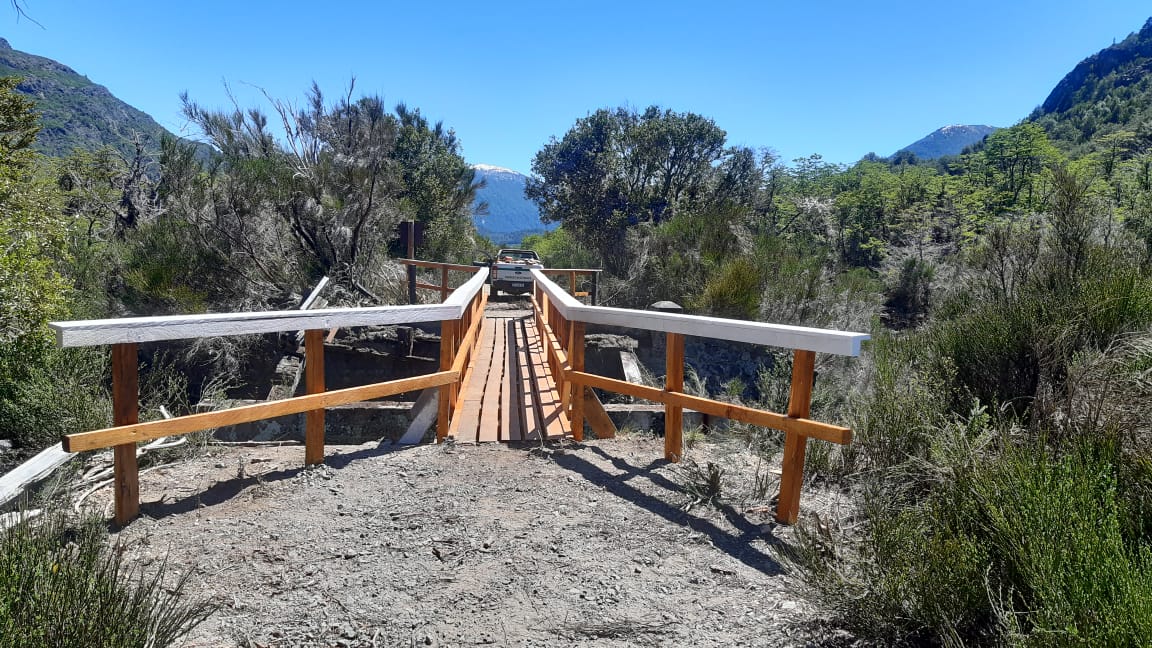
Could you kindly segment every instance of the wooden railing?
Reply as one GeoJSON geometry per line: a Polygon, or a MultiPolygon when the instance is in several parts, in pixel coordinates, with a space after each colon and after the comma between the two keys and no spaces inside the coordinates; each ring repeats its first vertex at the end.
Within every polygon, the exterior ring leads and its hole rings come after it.
{"type": "Polygon", "coordinates": [[[305,413],[305,463],[309,465],[324,461],[324,408],[436,387],[440,389],[437,438],[443,440],[454,412],[460,385],[468,370],[483,314],[487,268],[471,268],[476,274],[447,297],[442,304],[193,315],[62,322],[52,323],[60,347],[112,345],[113,428],[63,436],[62,449],[73,452],[113,447],[114,455],[116,522],[124,525],[139,513],[139,493],[136,442],[292,414],[305,413]],[[138,346],[140,342],[295,331],[304,330],[306,395],[270,402],[143,423],[138,421],[138,346]],[[337,327],[423,323],[433,321],[442,323],[440,371],[427,375],[325,392],[323,354],[324,332],[337,327]]]}
{"type": "MultiPolygon", "coordinates": [[[[397,262],[406,266],[409,295],[409,303],[417,303],[416,290],[421,289],[439,291],[443,302],[451,290],[450,283],[450,272],[458,272],[475,273],[482,266],[444,263],[410,259],[398,259],[397,262]],[[440,283],[429,283],[420,281],[417,272],[420,268],[432,271],[440,283]]],[[[576,297],[588,297],[592,305],[596,305],[598,300],[599,280],[600,269],[574,268],[547,268],[542,270],[547,276],[567,278],[568,292],[576,297]],[[580,279],[585,279],[584,285],[580,286],[580,279]]]]}
{"type": "Polygon", "coordinates": [[[548,277],[566,277],[568,281],[568,293],[576,298],[588,297],[591,305],[598,305],[599,279],[600,269],[545,268],[541,271],[548,277]],[[581,277],[587,277],[586,290],[581,290],[578,282],[581,277]]]}
{"type": "Polygon", "coordinates": [[[423,289],[440,291],[442,301],[446,300],[451,290],[449,278],[452,271],[474,273],[485,266],[468,265],[434,262],[412,259],[398,259],[397,262],[407,266],[407,272],[409,295],[409,304],[417,304],[416,289],[423,289]],[[440,283],[434,284],[419,282],[417,272],[418,267],[436,271],[440,283]]]}
{"type": "Polygon", "coordinates": [[[665,404],[665,459],[678,462],[682,454],[683,408],[688,408],[707,414],[783,431],[786,435],[776,520],[790,524],[797,521],[807,439],[811,438],[847,445],[852,439],[851,429],[809,419],[816,352],[858,356],[867,334],[671,313],[583,305],[537,270],[533,272],[535,283],[533,302],[542,344],[547,351],[550,367],[570,416],[574,438],[581,441],[585,420],[585,389],[597,388],[665,404]],[[685,335],[794,349],[791,388],[787,415],[683,394],[685,335]],[[584,339],[586,324],[595,324],[666,332],[666,378],[663,390],[584,372],[584,339]]]}

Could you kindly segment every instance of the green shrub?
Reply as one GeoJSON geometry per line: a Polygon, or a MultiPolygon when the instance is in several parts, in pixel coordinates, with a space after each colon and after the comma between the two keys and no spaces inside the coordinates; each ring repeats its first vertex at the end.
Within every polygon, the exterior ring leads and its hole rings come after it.
{"type": "Polygon", "coordinates": [[[898,329],[913,327],[923,322],[928,316],[931,299],[931,283],[935,276],[935,269],[932,263],[914,258],[909,258],[904,260],[898,273],[892,279],[892,285],[886,290],[885,310],[885,321],[891,328],[898,329]]]}
{"type": "Polygon", "coordinates": [[[748,258],[739,257],[728,262],[706,282],[702,293],[692,304],[693,309],[717,316],[751,320],[757,319],[761,300],[762,282],[760,269],[748,258]]]}
{"type": "Polygon", "coordinates": [[[9,438],[25,455],[32,454],[57,441],[61,435],[105,427],[110,419],[110,403],[104,388],[107,353],[102,349],[55,349],[47,340],[38,345],[26,339],[19,349],[0,347],[0,438],[9,438]]]}
{"type": "Polygon", "coordinates": [[[182,313],[204,312],[209,304],[223,301],[227,298],[244,292],[237,285],[237,276],[226,271],[227,265],[212,250],[198,244],[194,227],[183,220],[172,218],[159,218],[140,225],[134,233],[127,248],[123,271],[125,304],[137,312],[148,314],[173,312],[182,313]]]}
{"type": "Polygon", "coordinates": [[[591,248],[580,244],[567,229],[560,227],[550,232],[534,235],[524,236],[521,247],[536,250],[547,267],[566,268],[601,268],[601,263],[591,248]]]}
{"type": "Polygon", "coordinates": [[[863,506],[869,523],[863,534],[834,537],[810,526],[801,534],[801,549],[795,556],[821,600],[840,615],[841,621],[860,635],[887,641],[915,640],[926,643],[1043,646],[1152,646],[1152,551],[1142,543],[1125,543],[1126,510],[1117,502],[1116,447],[1107,443],[1086,444],[1063,456],[1055,456],[1041,443],[990,451],[987,417],[975,417],[968,425],[939,430],[943,438],[922,462],[910,462],[905,473],[867,488],[863,506]],[[904,496],[910,488],[927,489],[926,493],[904,496]]]}
{"type": "Polygon", "coordinates": [[[973,491],[981,512],[975,528],[995,556],[993,576],[1000,581],[998,591],[1005,596],[997,601],[1001,618],[1016,619],[1015,640],[1024,645],[1078,645],[1129,646],[1152,645],[1152,555],[1147,548],[1131,548],[1124,545],[1111,452],[1099,447],[1088,447],[1058,460],[1044,450],[1010,451],[974,483],[973,491]]]}
{"type": "Polygon", "coordinates": [[[939,376],[920,367],[923,344],[921,336],[901,337],[880,333],[869,346],[868,365],[860,393],[846,405],[848,422],[854,431],[851,445],[834,448],[820,443],[810,460],[814,468],[832,476],[844,477],[862,470],[887,471],[925,453],[940,424],[946,417],[946,403],[939,398],[942,388],[939,376]]]}
{"type": "Polygon", "coordinates": [[[1017,413],[1026,412],[1037,392],[1041,377],[1041,350],[1044,340],[1041,328],[1046,319],[1045,306],[1036,300],[1019,300],[1008,302],[969,302],[965,313],[933,329],[930,339],[935,356],[955,370],[953,375],[955,391],[951,404],[958,408],[974,399],[997,406],[1012,405],[1017,413]]]}
{"type": "Polygon", "coordinates": [[[43,517],[20,523],[0,533],[0,648],[120,648],[169,646],[213,613],[215,606],[205,601],[185,601],[182,596],[191,572],[172,578],[165,563],[150,571],[124,564],[122,547],[105,547],[105,535],[98,520],[76,523],[56,512],[43,517]]]}

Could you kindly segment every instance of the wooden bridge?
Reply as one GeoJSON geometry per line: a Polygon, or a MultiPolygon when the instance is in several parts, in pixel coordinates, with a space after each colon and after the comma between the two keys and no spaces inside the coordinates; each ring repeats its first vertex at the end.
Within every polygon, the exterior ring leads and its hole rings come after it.
{"type": "Polygon", "coordinates": [[[428,389],[438,389],[437,442],[538,442],[567,437],[582,442],[586,427],[600,439],[616,433],[593,388],[662,403],[665,407],[665,459],[678,462],[682,451],[682,415],[684,408],[785,432],[785,442],[777,520],[793,524],[798,514],[806,444],[809,438],[842,444],[851,442],[851,429],[808,419],[816,352],[856,356],[867,334],[707,317],[586,305],[577,299],[579,277],[590,270],[533,270],[535,284],[530,316],[504,316],[486,312],[488,268],[405,260],[412,267],[432,268],[440,274],[440,284],[419,283],[418,287],[440,291],[442,303],[393,306],[131,318],[52,323],[60,346],[112,345],[113,427],[65,436],[61,445],[68,453],[112,447],[114,451],[116,522],[124,525],[139,514],[137,442],[297,413],[305,413],[305,465],[324,461],[324,408],[428,389]],[[247,406],[142,423],[138,419],[137,343],[200,337],[271,333],[304,331],[306,395],[247,406]],[[787,414],[759,410],[683,393],[685,335],[794,349],[791,392],[787,414]],[[326,332],[339,327],[425,323],[440,322],[440,370],[426,375],[334,391],[325,390],[323,354],[326,332]],[[657,331],[666,334],[667,374],[663,388],[650,387],[585,372],[584,335],[588,324],[657,331]],[[450,272],[473,275],[452,290],[450,272]],[[567,292],[548,276],[566,278],[567,292]]]}

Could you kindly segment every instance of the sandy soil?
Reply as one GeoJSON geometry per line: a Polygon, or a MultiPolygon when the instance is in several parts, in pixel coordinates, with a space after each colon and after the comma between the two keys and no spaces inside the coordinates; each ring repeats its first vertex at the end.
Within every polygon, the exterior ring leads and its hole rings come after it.
{"type": "MultiPolygon", "coordinates": [[[[210,455],[150,472],[141,478],[142,516],[119,534],[131,557],[152,565],[166,557],[172,567],[194,570],[189,593],[217,598],[223,607],[188,638],[185,647],[230,646],[785,646],[847,641],[821,624],[819,613],[797,597],[794,580],[773,557],[772,544],[787,541],[792,530],[772,524],[768,502],[747,500],[757,469],[755,457],[726,445],[699,443],[687,454],[701,464],[713,459],[725,467],[725,505],[685,507],[694,500],[684,492],[685,470],[662,461],[662,439],[634,437],[557,447],[520,446],[329,447],[325,466],[302,469],[302,447],[212,449],[210,455]]],[[[803,508],[825,508],[833,497],[807,489],[803,508]]],[[[93,495],[92,504],[102,509],[111,494],[93,495]]]]}

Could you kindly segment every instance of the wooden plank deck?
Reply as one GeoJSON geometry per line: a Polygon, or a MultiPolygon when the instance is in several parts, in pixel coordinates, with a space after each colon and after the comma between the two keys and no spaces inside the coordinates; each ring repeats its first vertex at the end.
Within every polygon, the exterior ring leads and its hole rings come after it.
{"type": "Polygon", "coordinates": [[[462,387],[462,404],[451,424],[450,433],[458,443],[513,442],[557,439],[570,435],[570,424],[546,361],[535,324],[531,316],[508,316],[490,312],[483,324],[483,331],[471,370],[462,387]]]}

